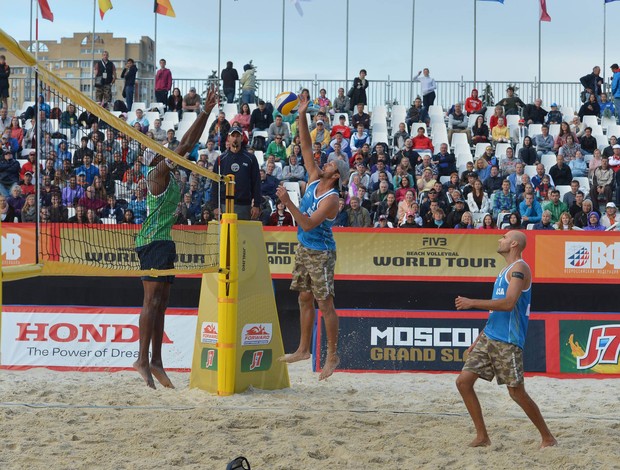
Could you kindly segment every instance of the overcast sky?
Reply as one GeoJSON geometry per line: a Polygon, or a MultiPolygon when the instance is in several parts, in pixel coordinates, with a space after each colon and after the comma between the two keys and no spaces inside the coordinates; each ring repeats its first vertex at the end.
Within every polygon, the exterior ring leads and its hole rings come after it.
{"type": "MultiPolygon", "coordinates": [[[[429,66],[432,76],[439,80],[473,79],[473,0],[350,0],[349,59],[348,76],[351,80],[361,68],[367,69],[369,80],[408,79],[411,65],[412,6],[415,1],[414,70],[429,66]]],[[[538,73],[538,0],[506,0],[504,5],[491,1],[479,1],[477,5],[478,80],[532,81],[538,73]]],[[[342,79],[345,75],[346,0],[302,0],[303,18],[297,13],[292,0],[285,0],[285,77],[299,79],[318,75],[319,79],[342,79]]],[[[552,22],[542,24],[542,81],[576,81],[595,65],[603,65],[603,0],[546,0],[552,22]]],[[[281,71],[282,0],[222,0],[221,61],[232,60],[239,71],[251,58],[258,67],[258,77],[279,79],[281,71]]],[[[175,78],[202,78],[217,68],[218,32],[218,0],[171,0],[177,18],[158,16],[157,56],[166,58],[175,78]]],[[[101,21],[97,8],[96,30],[108,32],[135,42],[143,35],[154,37],[153,0],[112,0],[113,8],[101,21]]],[[[54,23],[40,20],[40,39],[57,40],[74,32],[92,31],[93,0],[48,0],[55,17],[54,23]]],[[[3,22],[2,28],[16,39],[29,39],[30,1],[0,0],[1,11],[10,11],[10,21],[3,22]]],[[[617,47],[618,39],[613,30],[620,20],[620,1],[607,5],[607,49],[606,66],[620,59],[617,47]]]]}

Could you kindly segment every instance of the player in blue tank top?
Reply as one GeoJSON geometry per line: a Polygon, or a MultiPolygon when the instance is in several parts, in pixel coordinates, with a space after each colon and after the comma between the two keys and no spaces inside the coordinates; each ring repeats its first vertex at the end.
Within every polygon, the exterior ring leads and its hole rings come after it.
{"type": "Polygon", "coordinates": [[[315,314],[315,300],[321,310],[325,322],[327,341],[327,357],[318,380],[323,380],[332,375],[340,361],[337,353],[338,331],[338,319],[334,306],[334,274],[336,258],[336,247],[332,232],[332,226],[338,212],[339,190],[348,179],[349,173],[349,164],[343,160],[335,160],[325,164],[321,170],[313,159],[312,146],[306,115],[309,102],[305,96],[300,96],[298,112],[300,121],[298,126],[304,163],[309,178],[305,193],[298,208],[291,202],[286,188],[280,186],[277,191],[277,196],[290,212],[298,225],[298,245],[292,279],[291,289],[299,291],[300,319],[301,332],[299,347],[295,353],[283,356],[280,360],[291,363],[310,358],[315,314]]]}
{"type": "Polygon", "coordinates": [[[457,310],[473,309],[488,310],[490,313],[487,325],[467,351],[468,355],[462,371],[457,379],[456,384],[475,426],[477,436],[469,445],[474,447],[491,445],[484,421],[480,404],[473,386],[479,377],[489,381],[495,376],[498,384],[506,384],[511,397],[522,408],[541,434],[542,439],[541,448],[556,445],[557,441],[550,432],[538,407],[525,390],[523,374],[523,352],[530,310],[532,276],[529,266],[521,257],[526,245],[526,236],[520,231],[510,231],[501,237],[497,251],[505,258],[507,266],[502,270],[495,281],[493,295],[491,300],[457,297],[455,303],[457,310]]]}

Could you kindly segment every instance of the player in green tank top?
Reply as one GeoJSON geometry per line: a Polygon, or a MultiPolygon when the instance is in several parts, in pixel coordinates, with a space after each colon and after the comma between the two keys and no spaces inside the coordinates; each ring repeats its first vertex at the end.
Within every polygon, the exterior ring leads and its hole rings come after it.
{"type": "MultiPolygon", "coordinates": [[[[146,178],[148,191],[147,200],[147,217],[136,239],[136,247],[142,270],[152,270],[173,269],[176,252],[170,231],[176,219],[175,212],[180,200],[180,188],[172,172],[175,165],[148,148],[143,157],[147,166],[151,167],[146,178]]],[[[168,305],[171,285],[175,276],[146,276],[142,278],[144,293],[143,305],[139,321],[139,356],[133,365],[149,387],[155,388],[154,377],[163,387],[175,388],[164,370],[161,352],[164,330],[165,312],[168,305]],[[149,348],[152,343],[151,360],[149,362],[149,348]]],[[[205,101],[204,109],[183,137],[175,152],[184,157],[194,148],[204,130],[210,112],[217,104],[217,91],[211,86],[205,101]]]]}

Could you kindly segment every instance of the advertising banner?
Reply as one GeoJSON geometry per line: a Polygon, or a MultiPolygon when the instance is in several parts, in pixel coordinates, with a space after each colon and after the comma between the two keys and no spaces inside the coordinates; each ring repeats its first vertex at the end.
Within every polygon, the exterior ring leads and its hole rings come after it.
{"type": "MultiPolygon", "coordinates": [[[[85,371],[96,370],[115,370],[132,369],[132,365],[138,356],[139,339],[138,322],[140,309],[132,308],[20,307],[5,306],[2,313],[1,336],[1,368],[14,368],[43,367],[85,371]]],[[[166,370],[188,371],[191,366],[193,343],[187,339],[192,337],[196,328],[196,310],[169,308],[166,313],[166,321],[162,352],[166,370]]]]}
{"type": "Polygon", "coordinates": [[[559,320],[560,350],[560,369],[561,373],[584,374],[620,374],[620,317],[615,320],[559,320]]]}
{"type": "Polygon", "coordinates": [[[36,246],[35,229],[33,224],[2,224],[1,247],[2,266],[12,266],[28,264],[34,264],[36,261],[36,246]]]}
{"type": "MultiPolygon", "coordinates": [[[[372,229],[346,229],[333,232],[338,249],[335,275],[337,279],[424,280],[440,279],[444,281],[473,280],[485,281],[494,279],[504,259],[496,253],[498,237],[497,233],[468,236],[449,230],[426,231],[418,230],[397,230],[379,231],[372,229]]],[[[277,231],[267,230],[264,234],[267,251],[273,277],[290,277],[294,264],[294,256],[297,243],[296,231],[277,231]]]]}
{"type": "Polygon", "coordinates": [[[595,232],[572,232],[567,235],[544,235],[540,234],[535,236],[535,250],[534,275],[536,281],[553,282],[592,283],[618,283],[620,278],[620,240],[617,235],[612,232],[608,234],[595,234],[595,232]]]}
{"type": "MultiPolygon", "coordinates": [[[[372,311],[357,310],[339,311],[340,323],[340,336],[339,351],[341,359],[339,369],[354,372],[368,371],[383,372],[420,371],[461,371],[466,358],[466,351],[485,326],[488,315],[482,313],[427,311],[372,311]]],[[[546,355],[545,322],[540,320],[530,320],[524,355],[524,367],[527,372],[546,372],[546,355]]],[[[325,359],[326,341],[322,322],[319,320],[315,353],[315,358],[320,358],[320,363],[315,364],[318,370],[325,359]]]]}

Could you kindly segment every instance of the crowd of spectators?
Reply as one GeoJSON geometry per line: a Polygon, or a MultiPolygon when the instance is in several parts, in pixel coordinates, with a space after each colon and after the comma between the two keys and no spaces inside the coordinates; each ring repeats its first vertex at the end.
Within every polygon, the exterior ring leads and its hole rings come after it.
{"type": "MultiPolygon", "coordinates": [[[[601,134],[594,134],[593,126],[582,123],[582,116],[608,117],[609,106],[605,93],[589,94],[584,105],[575,116],[564,116],[552,102],[548,112],[539,98],[527,105],[510,89],[488,115],[475,89],[465,103],[456,103],[443,113],[443,122],[431,121],[429,111],[418,97],[414,100],[404,122],[392,122],[389,143],[373,139],[372,120],[362,101],[353,107],[341,88],[332,102],[323,89],[313,102],[310,125],[314,159],[319,166],[335,159],[345,160],[351,168],[347,187],[341,192],[340,209],[335,225],[346,227],[484,229],[492,228],[600,230],[615,226],[620,182],[620,148],[615,135],[604,135],[606,145],[601,145],[601,134]],[[469,158],[457,163],[454,146],[449,145],[459,133],[467,140],[469,158]],[[442,128],[447,132],[445,142],[434,138],[442,128]]],[[[39,206],[41,222],[55,222],[140,224],[146,216],[146,169],[142,163],[145,147],[87,112],[78,113],[72,104],[63,113],[42,105],[38,122],[33,120],[26,133],[23,119],[6,116],[6,109],[0,109],[0,126],[3,159],[0,163],[0,215],[3,221],[34,221],[39,206]],[[60,132],[53,133],[48,119],[55,111],[60,121],[60,132]],[[36,164],[36,126],[41,128],[40,162],[36,164]],[[16,160],[22,148],[33,148],[21,166],[16,160]],[[34,179],[38,177],[41,185],[39,201],[34,196],[34,179]],[[79,142],[75,138],[78,129],[89,129],[79,142]]],[[[293,225],[293,219],[275,197],[277,185],[284,183],[302,198],[307,177],[298,135],[298,115],[281,116],[262,100],[253,111],[244,103],[233,117],[220,112],[211,125],[206,146],[196,145],[188,158],[208,169],[227,148],[227,133],[235,125],[243,130],[245,146],[259,159],[262,201],[261,219],[265,225],[293,225]]],[[[204,224],[211,220],[218,201],[210,201],[210,181],[191,171],[180,168],[175,170],[183,188],[177,211],[177,224],[204,224]]],[[[174,129],[162,129],[160,120],[150,123],[141,109],[129,125],[173,150],[179,143],[174,129]]],[[[185,112],[199,110],[202,103],[193,89],[181,102],[185,112]]]]}

